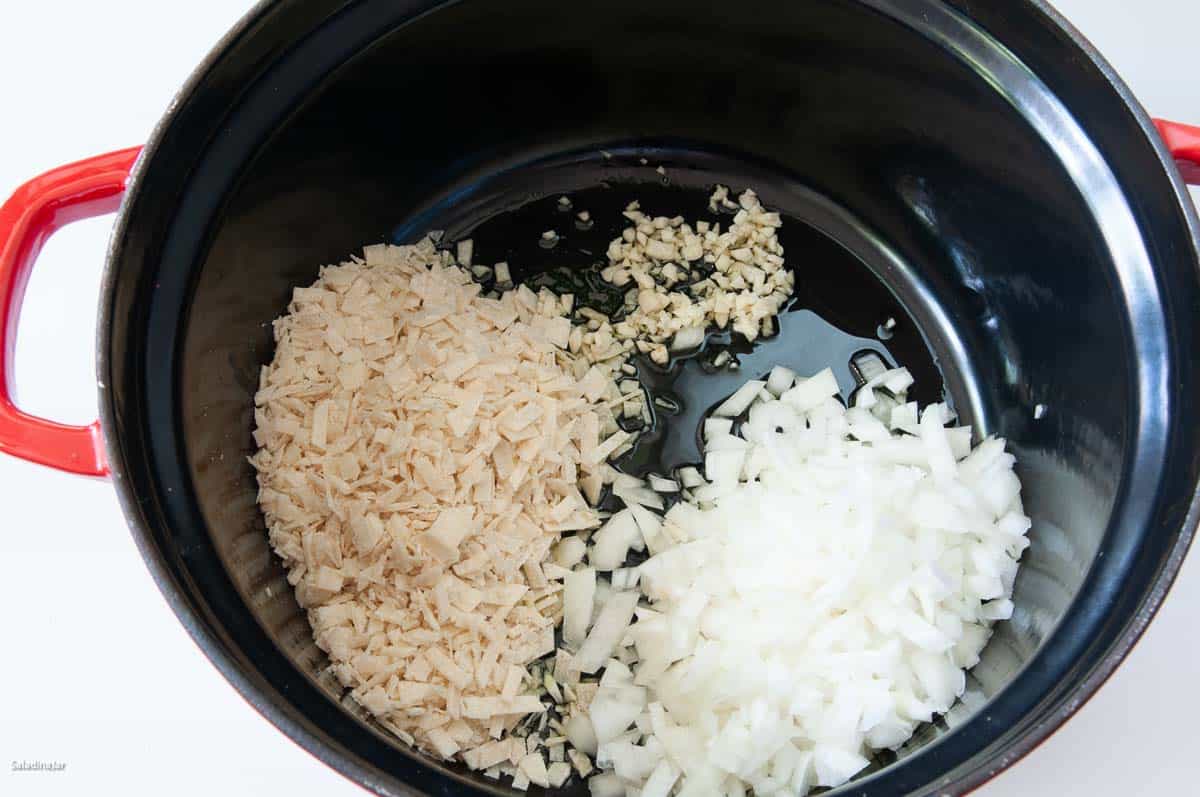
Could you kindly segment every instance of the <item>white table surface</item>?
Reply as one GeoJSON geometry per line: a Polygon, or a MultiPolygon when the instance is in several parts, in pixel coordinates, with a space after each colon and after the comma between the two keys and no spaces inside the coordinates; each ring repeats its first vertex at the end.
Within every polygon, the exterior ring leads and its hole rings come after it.
{"type": "MultiPolygon", "coordinates": [[[[0,794],[253,795],[287,793],[360,796],[363,792],[306,754],[245,704],[189,639],[155,588],[131,540],[109,484],[65,475],[0,456],[0,733],[0,794]],[[61,761],[67,768],[59,773],[13,772],[13,760],[61,761]]],[[[141,143],[191,69],[249,4],[246,0],[155,2],[148,0],[42,0],[5,5],[0,35],[0,196],[45,169],[97,153],[141,143]]],[[[1054,738],[977,793],[986,797],[1033,797],[1197,794],[1192,772],[1200,706],[1200,638],[1193,625],[1200,612],[1200,553],[1191,558],[1146,636],[1114,678],[1054,738]]],[[[16,367],[22,407],[59,420],[84,423],[95,418],[93,331],[101,261],[110,219],[75,224],[51,240],[33,276],[22,315],[16,367]]],[[[1200,59],[1194,48],[1200,25],[1200,3],[1190,0],[1060,0],[1059,6],[1114,64],[1152,114],[1200,124],[1200,59]]]]}

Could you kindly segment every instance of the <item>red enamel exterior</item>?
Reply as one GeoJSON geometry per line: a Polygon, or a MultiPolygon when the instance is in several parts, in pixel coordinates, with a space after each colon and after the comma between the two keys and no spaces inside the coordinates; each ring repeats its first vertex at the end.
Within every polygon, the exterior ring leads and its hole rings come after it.
{"type": "Polygon", "coordinates": [[[94,476],[109,474],[98,421],[86,426],[65,425],[23,413],[14,403],[14,357],[20,307],[33,265],[45,241],[58,229],[76,220],[112,213],[118,209],[129,174],[142,148],[138,147],[98,156],[54,169],[20,186],[0,209],[0,399],[0,451],[72,473],[94,476]]]}
{"type": "Polygon", "coordinates": [[[1182,124],[1155,118],[1154,123],[1172,155],[1180,164],[1181,173],[1187,182],[1194,185],[1200,185],[1200,127],[1182,124]]]}

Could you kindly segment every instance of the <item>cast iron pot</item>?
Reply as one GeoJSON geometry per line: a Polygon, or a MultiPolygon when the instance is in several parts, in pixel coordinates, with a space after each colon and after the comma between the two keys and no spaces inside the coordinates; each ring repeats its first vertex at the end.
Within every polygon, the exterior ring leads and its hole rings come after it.
{"type": "MultiPolygon", "coordinates": [[[[1034,531],[1015,590],[1016,614],[1000,626],[972,678],[988,704],[954,729],[936,723],[839,794],[961,794],[1021,757],[1071,715],[1124,658],[1164,597],[1194,532],[1200,471],[1198,225],[1170,151],[1131,94],[1091,47],[1043,2],[955,0],[753,0],[716,4],[676,0],[414,2],[410,0],[281,0],[262,3],[231,32],[196,73],[145,147],[65,167],[27,184],[0,210],[0,308],[5,314],[0,449],[54,467],[113,479],[139,547],[164,595],[198,644],[254,707],[320,759],[379,795],[507,790],[492,781],[415,756],[363,716],[331,679],[265,537],[250,466],[253,394],[259,367],[271,358],[270,320],[285,310],[291,289],[364,244],[444,227],[450,238],[475,230],[488,256],[538,265],[536,209],[561,193],[625,199],[662,189],[686,205],[714,182],[752,187],[789,217],[788,259],[799,268],[797,296],[849,333],[870,338],[885,313],[900,319],[891,353],[923,370],[977,432],[1007,436],[1017,457],[1034,531]],[[17,309],[35,252],[54,227],[120,207],[105,272],[98,339],[101,421],[86,428],[67,427],[23,414],[9,400],[17,309]],[[666,165],[671,188],[659,186],[656,164],[666,165]]],[[[1200,130],[1159,123],[1177,157],[1200,162],[1200,130]]],[[[569,235],[557,258],[588,248],[569,235]]]]}

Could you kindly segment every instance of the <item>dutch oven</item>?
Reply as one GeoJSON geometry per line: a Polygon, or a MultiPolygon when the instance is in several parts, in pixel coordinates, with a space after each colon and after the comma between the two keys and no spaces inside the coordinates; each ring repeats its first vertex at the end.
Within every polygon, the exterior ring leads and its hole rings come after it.
{"type": "Polygon", "coordinates": [[[160,589],[200,647],[255,708],[315,756],[379,795],[507,790],[504,786],[410,752],[342,696],[269,548],[248,463],[258,369],[271,358],[270,320],[284,312],[292,289],[368,242],[410,240],[428,228],[477,236],[497,253],[534,234],[521,210],[568,192],[676,191],[681,201],[718,182],[755,189],[787,218],[789,262],[797,268],[797,303],[814,303],[846,330],[870,337],[883,313],[901,319],[891,351],[932,372],[965,423],[1009,439],[1035,527],[1015,588],[1014,618],[1000,626],[971,677],[988,702],[954,729],[935,723],[837,794],[960,794],[1021,757],[1078,709],[1128,653],[1164,597],[1195,531],[1200,473],[1200,227],[1173,158],[1200,163],[1200,130],[1151,120],[1095,49],[1041,0],[773,0],[570,3],[559,0],[277,0],[257,5],[199,67],[145,146],[63,167],[25,184],[0,210],[0,301],[4,390],[0,407],[0,450],[60,469],[112,479],[136,541],[160,589]],[[103,282],[97,348],[101,419],[86,428],[29,417],[11,403],[12,355],[23,288],[41,243],[62,223],[117,210],[103,282]],[[665,165],[673,185],[661,187],[655,164],[665,165]]]}

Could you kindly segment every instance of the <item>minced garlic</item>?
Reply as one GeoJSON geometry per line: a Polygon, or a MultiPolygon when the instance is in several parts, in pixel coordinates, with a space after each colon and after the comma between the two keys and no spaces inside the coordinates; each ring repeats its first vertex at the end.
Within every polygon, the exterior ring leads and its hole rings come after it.
{"type": "Polygon", "coordinates": [[[728,189],[719,185],[710,200],[710,209],[738,208],[727,230],[722,233],[720,223],[698,222],[692,226],[679,217],[651,217],[642,212],[637,202],[630,203],[623,215],[633,224],[610,243],[607,252],[609,264],[600,275],[617,287],[631,286],[626,300],[627,314],[611,328],[617,340],[636,341],[637,348],[656,362],[664,365],[669,357],[665,343],[681,330],[730,327],[751,341],[772,331],[771,323],[793,292],[794,274],[784,266],[783,248],[776,234],[783,221],[778,213],[766,211],[753,190],[743,191],[737,204],[728,199],[728,189]]]}

